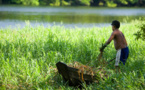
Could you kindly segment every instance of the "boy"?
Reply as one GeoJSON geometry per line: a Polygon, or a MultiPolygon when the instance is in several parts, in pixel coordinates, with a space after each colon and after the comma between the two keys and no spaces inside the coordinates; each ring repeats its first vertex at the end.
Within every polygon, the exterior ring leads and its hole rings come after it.
{"type": "Polygon", "coordinates": [[[120,22],[116,20],[112,21],[112,22],[111,26],[112,24],[112,29],[113,31],[110,37],[106,43],[100,48],[100,51],[103,52],[103,51],[108,44],[113,40],[114,40],[114,44],[115,48],[117,51],[115,64],[115,68],[118,69],[119,69],[119,63],[121,62],[125,65],[127,59],[129,54],[129,49],[128,49],[126,40],[123,34],[119,29],[120,25],[120,22]]]}

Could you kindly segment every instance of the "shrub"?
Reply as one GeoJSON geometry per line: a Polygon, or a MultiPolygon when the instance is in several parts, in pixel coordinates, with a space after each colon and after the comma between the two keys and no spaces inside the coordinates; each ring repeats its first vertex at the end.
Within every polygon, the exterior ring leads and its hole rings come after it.
{"type": "Polygon", "coordinates": [[[145,42],[145,18],[140,18],[137,25],[136,26],[138,27],[138,31],[133,35],[135,35],[137,40],[140,39],[144,40],[145,42]]]}

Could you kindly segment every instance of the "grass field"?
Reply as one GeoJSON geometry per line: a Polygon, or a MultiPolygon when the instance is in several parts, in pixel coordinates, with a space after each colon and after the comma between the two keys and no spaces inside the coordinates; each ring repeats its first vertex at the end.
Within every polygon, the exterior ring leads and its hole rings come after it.
{"type": "MultiPolygon", "coordinates": [[[[111,27],[105,27],[97,28],[99,27],[85,28],[77,28],[72,29],[66,28],[62,26],[56,26],[44,28],[43,26],[32,27],[28,25],[22,29],[20,28],[10,29],[12,28],[1,29],[0,32],[0,90],[11,89],[26,89],[31,90],[35,89],[42,90],[40,89],[56,90],[54,89],[68,90],[75,89],[63,83],[61,76],[56,73],[56,68],[55,64],[59,61],[62,61],[66,63],[72,63],[76,61],[83,64],[91,66],[97,66],[96,59],[99,54],[99,48],[110,36],[112,31],[111,27]]],[[[98,83],[94,83],[88,86],[84,85],[87,90],[103,89],[108,90],[130,90],[145,89],[145,42],[140,40],[135,40],[134,34],[138,28],[134,26],[138,23],[136,21],[131,22],[133,23],[122,25],[120,29],[124,34],[127,40],[130,52],[128,60],[125,66],[121,66],[122,73],[117,74],[113,71],[114,67],[114,62],[112,62],[105,67],[110,73],[108,73],[109,77],[107,79],[103,80],[98,83]]],[[[111,43],[105,50],[104,55],[104,59],[107,61],[115,57],[116,53],[114,46],[112,41],[111,43]]]]}

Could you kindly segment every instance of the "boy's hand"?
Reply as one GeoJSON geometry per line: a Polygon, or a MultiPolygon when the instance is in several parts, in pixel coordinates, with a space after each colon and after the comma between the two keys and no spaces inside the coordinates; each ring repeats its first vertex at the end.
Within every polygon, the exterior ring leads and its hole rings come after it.
{"type": "Polygon", "coordinates": [[[102,46],[100,49],[100,52],[103,52],[104,48],[102,46]]]}
{"type": "Polygon", "coordinates": [[[101,49],[100,47],[100,52],[103,52],[105,48],[107,45],[105,43],[103,46],[103,43],[101,49]]]}

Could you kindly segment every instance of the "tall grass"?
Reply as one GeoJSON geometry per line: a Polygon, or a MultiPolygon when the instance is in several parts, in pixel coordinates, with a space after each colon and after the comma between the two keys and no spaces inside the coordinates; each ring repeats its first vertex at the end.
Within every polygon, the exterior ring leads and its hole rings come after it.
{"type": "MultiPolygon", "coordinates": [[[[57,72],[55,64],[59,61],[62,61],[66,63],[72,63],[75,61],[92,66],[97,66],[96,58],[99,54],[99,47],[108,39],[112,32],[111,27],[105,27],[99,28],[95,27],[89,28],[79,28],[69,29],[62,26],[56,26],[44,28],[43,26],[32,27],[29,25],[23,28],[17,28],[13,29],[9,28],[0,30],[0,89],[47,89],[51,90],[55,89],[70,90],[74,88],[64,84],[61,77],[55,72],[57,72]]],[[[122,73],[117,74],[113,71],[114,67],[114,61],[106,66],[106,70],[110,70],[109,78],[99,82],[99,84],[95,83],[86,87],[84,83],[84,87],[89,90],[92,89],[92,90],[97,89],[106,89],[110,90],[115,89],[145,89],[145,42],[140,40],[136,41],[133,34],[137,31],[135,24],[137,24],[137,21],[132,22],[132,23],[121,26],[120,30],[123,32],[126,37],[128,44],[130,52],[128,60],[126,65],[121,67],[122,73]]],[[[106,61],[115,57],[116,53],[114,47],[113,42],[106,48],[103,56],[106,61]]]]}

